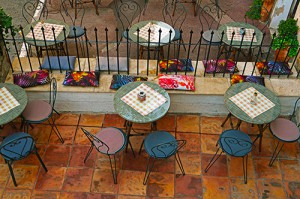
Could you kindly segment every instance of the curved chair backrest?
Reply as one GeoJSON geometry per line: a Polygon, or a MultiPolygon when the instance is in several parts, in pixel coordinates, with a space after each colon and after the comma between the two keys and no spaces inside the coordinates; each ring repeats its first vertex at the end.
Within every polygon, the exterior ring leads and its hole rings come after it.
{"type": "Polygon", "coordinates": [[[151,148],[151,150],[154,155],[154,157],[159,158],[167,158],[175,154],[179,150],[186,144],[186,140],[175,140],[175,141],[163,143],[155,146],[151,148]]]}
{"type": "Polygon", "coordinates": [[[50,83],[50,87],[49,100],[49,104],[53,105],[52,106],[52,110],[54,109],[55,101],[56,101],[57,89],[57,82],[55,78],[52,78],[50,83]]]}
{"type": "Polygon", "coordinates": [[[134,20],[137,19],[137,23],[138,21],[139,23],[142,10],[139,4],[135,1],[121,1],[121,2],[116,4],[117,17],[121,24],[124,32],[126,29],[131,27],[134,20]]]}
{"type": "Polygon", "coordinates": [[[69,23],[71,22],[73,26],[77,25],[82,26],[83,20],[85,13],[85,8],[83,3],[82,0],[76,0],[77,6],[77,19],[75,19],[75,10],[72,5],[72,1],[70,0],[62,0],[60,8],[60,13],[65,23],[69,23]],[[79,24],[78,22],[79,20],[79,24]]]}
{"type": "Polygon", "coordinates": [[[3,157],[4,159],[12,161],[16,160],[20,160],[28,156],[29,154],[32,150],[34,146],[34,142],[33,138],[29,134],[21,132],[19,133],[15,133],[9,136],[4,139],[0,146],[0,153],[3,157]]]}
{"type": "MultiPolygon", "coordinates": [[[[296,121],[297,111],[300,111],[300,110],[298,110],[300,107],[299,108],[300,104],[300,97],[295,101],[294,108],[292,114],[290,118],[291,120],[295,119],[296,121]]],[[[299,127],[300,123],[300,121],[298,125],[299,127]]],[[[300,119],[299,117],[298,119],[300,119]]]]}
{"type": "Polygon", "coordinates": [[[244,18],[245,22],[251,24],[256,27],[262,31],[266,30],[265,29],[269,24],[270,23],[269,12],[266,8],[262,6],[262,7],[258,5],[254,6],[251,6],[249,10],[245,13],[244,18]],[[260,13],[262,13],[268,17],[266,21],[262,23],[260,20],[261,16],[260,13]]]}
{"type": "Polygon", "coordinates": [[[187,12],[183,4],[182,4],[178,2],[177,3],[171,2],[173,3],[167,3],[164,7],[162,11],[162,13],[164,21],[165,22],[169,24],[174,28],[181,30],[181,28],[186,18],[187,12]]]}
{"type": "Polygon", "coordinates": [[[202,31],[210,30],[212,29],[217,30],[223,17],[224,13],[220,8],[219,6],[213,3],[209,3],[200,8],[199,17],[199,21],[201,25],[202,31]]]}
{"type": "Polygon", "coordinates": [[[226,148],[227,150],[224,150],[230,154],[230,155],[235,156],[243,156],[247,154],[248,154],[248,152],[252,151],[253,145],[253,144],[251,141],[241,138],[232,137],[228,136],[221,136],[219,142],[221,146],[222,149],[226,148]],[[231,151],[227,151],[228,149],[231,151]]]}
{"type": "Polygon", "coordinates": [[[46,4],[45,5],[42,1],[36,0],[29,0],[23,5],[22,10],[22,14],[27,23],[31,23],[31,22],[40,20],[42,18],[47,19],[48,15],[48,10],[46,4]],[[35,14],[38,14],[36,17],[35,14]]]}
{"type": "Polygon", "coordinates": [[[109,154],[109,150],[110,150],[108,145],[89,132],[83,128],[81,128],[84,133],[87,137],[93,146],[99,151],[105,151],[103,150],[99,150],[99,148],[103,148],[103,147],[107,148],[106,153],[109,154]],[[95,143],[96,141],[97,145],[96,147],[95,143]]]}

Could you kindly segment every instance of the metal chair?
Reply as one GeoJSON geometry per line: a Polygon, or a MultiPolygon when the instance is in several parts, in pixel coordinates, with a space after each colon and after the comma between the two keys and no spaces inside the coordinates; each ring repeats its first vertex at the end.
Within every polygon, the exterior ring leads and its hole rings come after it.
{"type": "Polygon", "coordinates": [[[277,144],[270,161],[268,166],[272,166],[277,157],[282,149],[285,143],[287,143],[296,142],[300,137],[300,130],[299,132],[300,122],[298,125],[292,121],[295,118],[298,107],[298,103],[300,103],[300,96],[296,101],[295,103],[293,112],[289,119],[279,118],[278,118],[271,122],[269,127],[271,132],[275,138],[279,139],[278,140],[277,144]]]}
{"type": "Polygon", "coordinates": [[[46,121],[51,125],[52,129],[58,137],[62,144],[64,141],[54,121],[53,116],[53,112],[57,112],[54,108],[55,103],[56,99],[57,89],[57,83],[55,78],[52,78],[51,81],[50,85],[49,100],[48,102],[43,100],[33,100],[29,102],[28,103],[23,112],[21,116],[24,124],[25,132],[27,132],[28,134],[29,129],[29,125],[42,123],[46,121]]]}
{"type": "Polygon", "coordinates": [[[26,133],[22,132],[18,132],[11,135],[5,138],[0,145],[0,153],[8,165],[9,169],[14,185],[17,186],[16,180],[13,172],[12,165],[14,161],[20,160],[27,157],[30,153],[34,152],[36,155],[45,171],[47,172],[47,169],[38,153],[34,140],[32,136],[26,133]]]}
{"type": "Polygon", "coordinates": [[[228,155],[236,157],[242,157],[243,161],[243,163],[244,183],[247,184],[247,167],[248,153],[252,152],[253,144],[251,138],[246,134],[241,131],[237,130],[227,130],[223,132],[222,133],[217,143],[218,148],[216,152],[205,169],[205,173],[206,171],[207,173],[210,168],[217,160],[222,154],[224,152],[228,155]],[[217,156],[218,152],[220,154],[217,156]]]}
{"type": "Polygon", "coordinates": [[[42,19],[47,19],[48,15],[48,11],[47,7],[45,3],[39,0],[29,0],[23,5],[22,10],[22,15],[28,24],[34,22],[34,21],[38,21],[42,19]]]}
{"type": "MultiPolygon", "coordinates": [[[[165,22],[169,24],[173,27],[175,31],[175,35],[173,41],[183,45],[185,51],[186,49],[182,36],[182,26],[186,18],[187,12],[184,6],[180,3],[176,3],[170,2],[172,3],[167,3],[164,7],[162,11],[162,13],[164,21],[165,22]]],[[[174,53],[175,51],[175,44],[174,46],[174,53]]]]}
{"type": "Polygon", "coordinates": [[[147,166],[143,182],[144,185],[146,185],[154,165],[155,160],[158,159],[166,159],[174,155],[180,169],[183,175],[185,175],[185,173],[178,151],[186,144],[186,140],[176,140],[175,137],[168,132],[164,131],[157,131],[150,133],[144,140],[140,148],[140,153],[143,146],[144,146],[146,152],[149,156],[148,159],[147,166]]]}
{"type": "MultiPolygon", "coordinates": [[[[72,0],[71,5],[72,5],[72,7],[75,5],[75,19],[77,19],[78,13],[79,12],[78,9],[80,9],[81,6],[83,6],[83,4],[88,3],[93,3],[93,4],[95,8],[96,14],[99,15],[98,7],[99,3],[99,0],[93,0],[87,1],[75,0],[75,2],[74,4],[74,0],[72,0]]],[[[67,0],[70,1],[71,1],[71,0],[67,0]]]]}
{"type": "MultiPolygon", "coordinates": [[[[98,132],[94,135],[89,132],[83,128],[81,128],[84,133],[87,137],[91,143],[91,146],[84,160],[84,164],[85,163],[92,151],[94,147],[98,150],[97,151],[108,156],[110,161],[110,164],[114,182],[114,184],[117,184],[117,174],[116,163],[116,159],[115,157],[118,152],[122,151],[125,147],[127,142],[126,135],[121,129],[113,127],[107,127],[109,128],[104,128],[98,132]]],[[[130,145],[132,150],[133,150],[130,141],[129,143],[130,145]]]]}

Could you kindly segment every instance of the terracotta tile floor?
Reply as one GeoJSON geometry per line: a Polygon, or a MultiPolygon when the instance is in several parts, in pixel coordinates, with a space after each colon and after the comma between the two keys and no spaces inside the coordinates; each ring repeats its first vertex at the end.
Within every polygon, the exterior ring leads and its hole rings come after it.
{"type": "MultiPolygon", "coordinates": [[[[61,144],[56,136],[47,124],[34,125],[34,129],[30,129],[30,133],[34,136],[40,154],[48,169],[47,173],[42,169],[36,157],[32,155],[25,159],[14,164],[14,170],[18,186],[14,188],[7,166],[0,157],[0,198],[63,198],[90,199],[94,198],[107,199],[178,198],[281,198],[300,198],[300,148],[299,143],[287,144],[281,154],[279,160],[275,161],[273,167],[269,167],[268,163],[276,142],[268,131],[264,133],[263,150],[260,154],[256,149],[250,154],[248,162],[248,183],[244,185],[241,159],[230,157],[222,156],[208,172],[204,172],[205,168],[216,149],[216,141],[223,130],[220,125],[224,117],[207,117],[195,115],[183,115],[169,114],[158,121],[158,128],[168,130],[178,138],[187,140],[187,144],[181,151],[181,158],[187,175],[182,176],[180,170],[175,162],[174,157],[164,160],[157,161],[147,185],[143,185],[144,172],[146,168],[147,156],[144,151],[134,159],[131,152],[121,152],[117,158],[118,176],[118,185],[113,184],[108,157],[94,150],[87,161],[82,163],[90,145],[80,128],[82,127],[94,133],[104,127],[115,126],[123,128],[124,120],[115,114],[84,114],[64,113],[59,116],[55,116],[58,127],[66,143],[61,144]]],[[[136,154],[142,141],[142,137],[132,137],[131,141],[136,154]]],[[[134,130],[147,132],[151,125],[134,125],[134,130]]],[[[7,124],[2,130],[2,134],[7,134],[15,131],[7,124]]],[[[255,131],[253,127],[244,124],[243,128],[246,132],[255,131]]],[[[18,120],[14,124],[19,125],[18,120]]]]}

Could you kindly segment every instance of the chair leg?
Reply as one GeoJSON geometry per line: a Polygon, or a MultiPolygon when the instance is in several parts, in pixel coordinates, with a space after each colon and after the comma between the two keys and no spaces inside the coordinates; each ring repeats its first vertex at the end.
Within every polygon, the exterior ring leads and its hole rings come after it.
{"type": "Polygon", "coordinates": [[[144,185],[146,185],[149,178],[151,172],[153,168],[155,160],[155,159],[154,157],[152,163],[150,163],[151,159],[151,157],[149,157],[148,160],[146,171],[143,182],[144,185]]]}
{"type": "Polygon", "coordinates": [[[7,162],[9,169],[13,182],[16,187],[17,187],[16,179],[15,178],[12,167],[11,166],[10,161],[7,161],[7,162]]]}
{"type": "Polygon", "coordinates": [[[281,143],[280,142],[279,140],[278,142],[272,156],[270,160],[269,165],[271,167],[279,154],[282,149],[284,145],[284,143],[279,144],[281,143]],[[278,148],[279,145],[282,145],[279,147],[279,151],[278,148]]]}
{"type": "Polygon", "coordinates": [[[244,183],[247,184],[247,167],[248,157],[248,153],[247,155],[242,157],[243,161],[243,167],[244,179],[244,183]]]}
{"type": "Polygon", "coordinates": [[[92,144],[91,147],[89,149],[88,154],[87,152],[86,156],[84,160],[84,164],[85,163],[92,151],[94,146],[92,144]]]}
{"type": "Polygon", "coordinates": [[[46,167],[39,154],[38,153],[37,148],[36,150],[36,147],[34,151],[42,166],[46,172],[48,171],[46,167]]]}
{"type": "Polygon", "coordinates": [[[222,149],[219,155],[217,156],[218,153],[220,149],[220,147],[219,147],[213,157],[210,161],[206,168],[205,169],[205,173],[208,172],[208,171],[213,164],[217,161],[223,152],[222,149]]]}
{"type": "Polygon", "coordinates": [[[178,152],[175,154],[175,159],[183,175],[185,175],[185,173],[181,160],[179,155],[178,152]]]}
{"type": "Polygon", "coordinates": [[[62,144],[63,142],[64,144],[64,141],[55,123],[52,117],[51,118],[50,117],[51,121],[50,123],[50,120],[48,120],[48,122],[52,127],[53,130],[58,137],[62,144]],[[52,125],[51,123],[52,122],[52,125]]]}
{"type": "Polygon", "coordinates": [[[144,140],[143,140],[139,150],[139,156],[141,154],[141,150],[142,150],[144,144],[144,140]]]}
{"type": "Polygon", "coordinates": [[[110,155],[108,155],[110,162],[111,169],[113,177],[114,183],[115,184],[117,184],[117,175],[116,164],[115,153],[113,156],[113,162],[112,164],[112,160],[110,155]]]}
{"type": "Polygon", "coordinates": [[[57,111],[57,110],[53,108],[54,112],[59,115],[61,114],[57,111]]]}

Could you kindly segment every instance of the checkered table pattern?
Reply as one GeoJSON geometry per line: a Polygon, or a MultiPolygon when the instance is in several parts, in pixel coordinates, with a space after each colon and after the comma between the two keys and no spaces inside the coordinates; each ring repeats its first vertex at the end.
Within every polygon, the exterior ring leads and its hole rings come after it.
{"type": "Polygon", "coordinates": [[[16,107],[20,105],[20,104],[13,96],[5,87],[1,87],[3,88],[0,88],[0,115],[1,115],[16,107]]]}
{"type": "MultiPolygon", "coordinates": [[[[150,36],[150,42],[158,42],[159,40],[159,31],[161,28],[161,39],[170,34],[169,32],[170,30],[166,28],[156,24],[150,22],[140,29],[139,36],[140,37],[148,41],[148,34],[149,27],[151,31],[150,36]]],[[[138,35],[138,31],[134,32],[135,35],[138,35]]]]}
{"type": "MultiPolygon", "coordinates": [[[[242,34],[240,34],[240,28],[242,27],[235,27],[227,26],[227,32],[226,30],[228,40],[231,40],[232,36],[232,33],[235,32],[235,34],[233,38],[233,41],[241,41],[242,39],[242,34]]],[[[252,40],[253,35],[254,31],[254,29],[250,29],[246,28],[245,31],[245,33],[243,41],[247,41],[251,42],[252,40]]],[[[257,42],[256,36],[254,36],[253,42],[257,42]]]]}
{"type": "MultiPolygon", "coordinates": [[[[47,40],[54,41],[54,37],[52,28],[56,29],[54,30],[55,38],[59,37],[58,36],[62,31],[64,27],[63,25],[47,23],[44,23],[38,22],[35,26],[33,30],[34,34],[34,38],[37,40],[44,40],[43,33],[41,29],[43,25],[44,29],[45,39],[47,40]]],[[[30,32],[25,36],[28,38],[33,38],[33,35],[31,29],[30,32]]]]}
{"type": "Polygon", "coordinates": [[[235,95],[230,98],[229,99],[234,103],[241,109],[250,117],[252,118],[252,119],[268,110],[276,105],[272,102],[266,97],[254,88],[252,87],[249,88],[235,95]],[[254,94],[255,91],[257,94],[257,104],[254,105],[249,102],[254,94]]]}
{"type": "Polygon", "coordinates": [[[130,106],[142,115],[145,116],[147,115],[156,109],[167,101],[167,99],[162,95],[150,87],[144,84],[141,84],[133,90],[121,98],[121,100],[130,106]],[[142,91],[146,93],[146,100],[142,102],[138,100],[137,95],[137,94],[142,91]]]}

